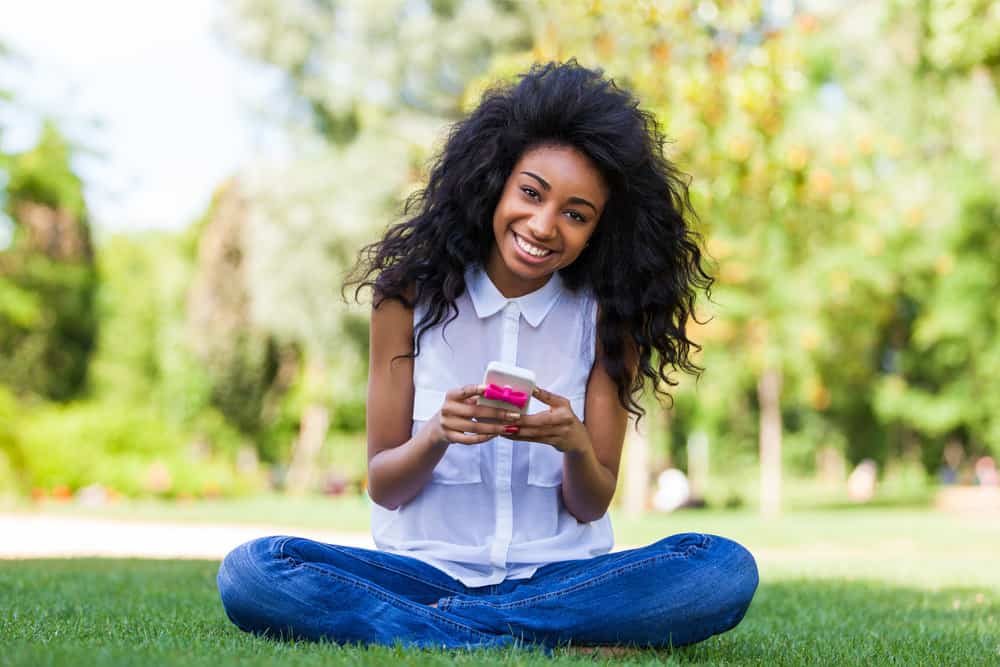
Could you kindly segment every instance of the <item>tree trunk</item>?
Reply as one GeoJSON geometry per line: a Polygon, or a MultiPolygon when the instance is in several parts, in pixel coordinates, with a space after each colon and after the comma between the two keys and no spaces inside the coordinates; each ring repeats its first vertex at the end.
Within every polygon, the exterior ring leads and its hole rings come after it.
{"type": "Polygon", "coordinates": [[[624,473],[623,508],[627,516],[639,516],[645,511],[648,493],[649,461],[649,443],[647,435],[647,430],[649,414],[640,423],[638,431],[634,428],[635,423],[630,417],[624,449],[624,473]]]}
{"type": "MultiPolygon", "coordinates": [[[[293,495],[301,495],[314,489],[318,481],[317,457],[325,439],[330,421],[330,415],[327,406],[316,398],[307,402],[300,421],[300,431],[293,447],[293,451],[285,486],[286,492],[293,495]]],[[[310,355],[305,372],[306,395],[316,397],[323,395],[317,389],[326,386],[326,363],[319,355],[310,355]]]]}
{"type": "Polygon", "coordinates": [[[781,437],[782,433],[780,407],[781,374],[776,370],[767,368],[760,377],[757,388],[760,413],[760,510],[766,516],[777,516],[781,511],[781,437]]]}

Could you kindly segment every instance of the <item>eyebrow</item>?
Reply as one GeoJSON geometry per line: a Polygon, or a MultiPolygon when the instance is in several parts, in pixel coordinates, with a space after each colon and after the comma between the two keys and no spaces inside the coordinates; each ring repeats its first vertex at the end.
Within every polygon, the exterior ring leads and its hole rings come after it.
{"type": "MultiPolygon", "coordinates": [[[[579,204],[589,206],[594,212],[596,214],[598,209],[589,201],[583,198],[575,196],[571,196],[568,201],[571,203],[579,204]]],[[[520,172],[535,179],[540,183],[544,190],[548,191],[551,190],[550,184],[544,179],[538,175],[527,171],[520,172]]]]}

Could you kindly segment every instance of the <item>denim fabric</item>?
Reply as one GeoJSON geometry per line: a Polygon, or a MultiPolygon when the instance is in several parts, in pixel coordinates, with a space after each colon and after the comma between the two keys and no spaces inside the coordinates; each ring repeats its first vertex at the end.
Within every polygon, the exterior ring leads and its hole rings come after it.
{"type": "Polygon", "coordinates": [[[236,548],[224,558],[216,579],[227,616],[242,630],[267,636],[321,639],[337,642],[452,648],[501,646],[520,641],[551,647],[568,644],[594,645],[680,646],[697,642],[735,627],[745,614],[758,584],[758,571],[752,555],[738,543],[714,535],[687,533],[667,537],[649,546],[585,559],[552,563],[539,568],[531,579],[507,580],[495,585],[469,588],[434,567],[409,557],[379,551],[325,544],[303,538],[276,536],[255,539],[236,548]]]}

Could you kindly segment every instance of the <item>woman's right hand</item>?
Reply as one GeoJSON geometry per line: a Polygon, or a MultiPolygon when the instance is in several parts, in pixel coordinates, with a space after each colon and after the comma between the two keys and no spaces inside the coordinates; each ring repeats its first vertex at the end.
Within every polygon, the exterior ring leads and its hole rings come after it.
{"type": "Polygon", "coordinates": [[[476,400],[486,389],[486,385],[477,385],[473,384],[453,389],[447,392],[441,408],[428,422],[434,441],[441,445],[456,443],[470,445],[481,444],[499,435],[516,433],[516,424],[520,416],[518,412],[493,407],[476,405],[476,400]],[[496,419],[499,423],[475,421],[473,419],[496,419]]]}

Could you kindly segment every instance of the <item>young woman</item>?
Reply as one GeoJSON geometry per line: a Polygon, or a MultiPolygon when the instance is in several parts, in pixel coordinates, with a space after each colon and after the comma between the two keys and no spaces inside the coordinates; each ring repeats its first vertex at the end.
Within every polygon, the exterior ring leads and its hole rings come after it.
{"type": "Polygon", "coordinates": [[[711,287],[689,219],[687,186],[662,153],[663,140],[653,116],[602,74],[572,62],[534,67],[515,84],[488,90],[476,111],[454,126],[423,190],[407,204],[407,218],[364,251],[354,285],[373,287],[368,414],[368,466],[375,551],[284,536],[262,538],[240,546],[225,558],[217,578],[229,618],[247,632],[348,642],[445,647],[494,646],[517,641],[541,644],[675,646],[693,643],[732,628],[743,618],[759,581],[755,561],[745,548],[723,537],[691,533],[675,535],[641,548],[615,552],[608,510],[615,488],[628,413],[642,413],[636,398],[647,384],[664,394],[673,368],[695,373],[685,327],[699,289],[711,287]],[[486,365],[495,360],[534,370],[538,385],[524,414],[476,405],[486,365]]]}

